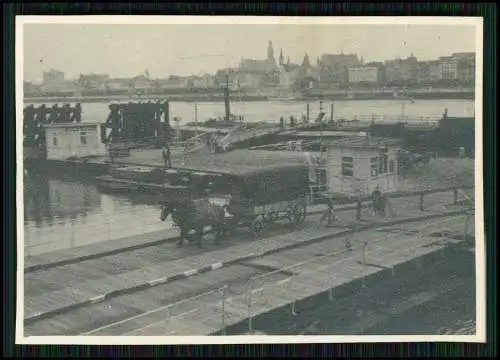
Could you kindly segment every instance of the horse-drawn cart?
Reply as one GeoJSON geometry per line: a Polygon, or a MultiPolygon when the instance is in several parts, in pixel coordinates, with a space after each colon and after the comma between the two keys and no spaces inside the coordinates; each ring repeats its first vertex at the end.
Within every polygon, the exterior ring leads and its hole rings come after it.
{"type": "Polygon", "coordinates": [[[225,179],[228,183],[231,197],[228,207],[228,211],[232,216],[231,227],[249,227],[254,234],[258,233],[271,222],[284,217],[294,226],[304,221],[307,213],[307,194],[309,190],[309,168],[304,165],[276,165],[276,166],[225,175],[225,179]]]}
{"type": "Polygon", "coordinates": [[[196,191],[192,191],[192,196],[188,197],[181,201],[168,201],[163,205],[160,218],[163,222],[171,213],[173,222],[180,228],[180,236],[178,244],[181,245],[183,240],[190,238],[189,233],[194,232],[197,243],[200,247],[204,228],[210,226],[216,233],[216,238],[227,236],[229,231],[237,227],[249,227],[254,235],[258,233],[268,224],[280,218],[286,218],[292,226],[296,225],[304,221],[307,209],[307,194],[309,190],[309,168],[305,165],[279,165],[255,169],[248,169],[241,167],[239,171],[235,170],[222,173],[221,176],[214,177],[209,181],[200,182],[196,187],[201,188],[196,191]],[[203,189],[204,195],[200,195],[203,189]]]}

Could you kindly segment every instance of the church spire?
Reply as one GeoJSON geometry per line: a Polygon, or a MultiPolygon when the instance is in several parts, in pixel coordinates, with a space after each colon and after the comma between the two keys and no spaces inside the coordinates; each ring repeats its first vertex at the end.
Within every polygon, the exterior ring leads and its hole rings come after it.
{"type": "Polygon", "coordinates": [[[269,41],[268,43],[268,47],[267,56],[268,60],[274,60],[274,53],[272,41],[269,41]]]}
{"type": "Polygon", "coordinates": [[[279,60],[279,64],[280,66],[284,65],[284,60],[283,51],[281,48],[280,53],[279,60]]]}
{"type": "Polygon", "coordinates": [[[308,54],[306,52],[302,63],[302,67],[309,68],[311,66],[308,54]]]}

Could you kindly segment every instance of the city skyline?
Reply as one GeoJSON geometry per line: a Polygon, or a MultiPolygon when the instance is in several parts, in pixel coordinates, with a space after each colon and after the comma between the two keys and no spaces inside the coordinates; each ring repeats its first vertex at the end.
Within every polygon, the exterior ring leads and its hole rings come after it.
{"type": "Polygon", "coordinates": [[[217,70],[229,67],[238,67],[241,58],[262,59],[266,57],[268,41],[272,41],[276,60],[282,49],[285,57],[300,64],[306,52],[314,65],[317,57],[326,54],[354,53],[367,62],[406,58],[412,54],[420,60],[432,60],[458,52],[475,52],[475,40],[476,34],[474,25],[342,25],[338,24],[316,25],[227,25],[181,25],[65,24],[25,24],[23,40],[24,50],[24,80],[41,83],[44,71],[52,69],[63,71],[68,79],[78,78],[80,74],[104,73],[114,77],[134,77],[147,69],[152,78],[160,78],[172,75],[185,76],[205,73],[214,74],[217,70]],[[184,41],[177,40],[180,33],[184,41]]]}

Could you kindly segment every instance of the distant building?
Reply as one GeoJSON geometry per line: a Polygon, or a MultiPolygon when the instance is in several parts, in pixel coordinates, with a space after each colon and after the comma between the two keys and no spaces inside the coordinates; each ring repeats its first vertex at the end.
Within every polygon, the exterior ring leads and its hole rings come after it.
{"type": "Polygon", "coordinates": [[[240,71],[239,69],[229,68],[225,69],[222,69],[217,71],[215,77],[215,86],[220,87],[225,87],[226,85],[226,80],[228,83],[229,87],[231,90],[235,90],[239,89],[240,85],[238,79],[238,78],[240,71]]]}
{"type": "Polygon", "coordinates": [[[187,78],[187,82],[189,87],[196,88],[202,88],[200,89],[207,88],[213,88],[215,84],[215,80],[213,76],[209,74],[205,74],[201,76],[191,76],[187,78]]]}
{"type": "Polygon", "coordinates": [[[429,78],[431,83],[435,83],[439,82],[442,78],[441,69],[439,61],[435,60],[433,61],[429,61],[429,78]]]}
{"type": "Polygon", "coordinates": [[[61,71],[51,69],[47,72],[43,72],[43,82],[44,84],[55,83],[61,83],[65,81],[65,73],[61,71]]]}
{"type": "Polygon", "coordinates": [[[442,79],[442,75],[440,62],[436,60],[430,61],[420,61],[418,64],[418,69],[416,79],[416,84],[426,85],[430,85],[438,83],[442,79]]]}
{"type": "Polygon", "coordinates": [[[454,81],[458,80],[458,68],[456,59],[455,59],[451,56],[447,56],[445,57],[440,57],[439,59],[439,63],[441,75],[441,80],[448,81],[454,81]]]}
{"type": "Polygon", "coordinates": [[[145,74],[141,74],[131,79],[131,85],[134,91],[134,92],[145,93],[146,93],[154,89],[154,83],[149,77],[149,73],[148,75],[147,70],[145,74]]]}
{"type": "Polygon", "coordinates": [[[297,70],[297,74],[295,84],[296,82],[296,86],[302,89],[312,89],[317,87],[320,80],[320,74],[318,68],[311,65],[309,57],[307,53],[305,53],[302,63],[297,70]]]}
{"type": "Polygon", "coordinates": [[[378,83],[382,80],[382,64],[371,63],[371,64],[349,67],[348,72],[348,78],[350,84],[358,84],[360,85],[365,84],[370,85],[374,85],[378,83]]]}
{"type": "Polygon", "coordinates": [[[40,87],[40,91],[45,94],[66,93],[74,93],[75,89],[75,85],[73,81],[65,80],[65,73],[57,70],[51,69],[47,72],[43,72],[43,82],[40,87]]]}
{"type": "Polygon", "coordinates": [[[32,82],[27,81],[23,81],[23,93],[25,94],[29,94],[34,92],[34,87],[32,82]]]}
{"type": "Polygon", "coordinates": [[[157,89],[175,89],[184,88],[188,86],[187,80],[185,77],[175,76],[176,75],[171,75],[171,76],[167,78],[157,79],[153,81],[153,86],[157,89]]]}
{"type": "Polygon", "coordinates": [[[466,53],[454,53],[452,56],[455,60],[457,64],[457,80],[462,84],[473,85],[475,81],[475,52],[468,52],[466,53]]]}
{"type": "Polygon", "coordinates": [[[61,82],[42,83],[39,88],[40,92],[44,94],[54,95],[55,94],[62,94],[62,93],[70,95],[74,94],[76,90],[76,85],[74,81],[69,80],[65,80],[61,82]]]}
{"type": "Polygon", "coordinates": [[[416,57],[412,55],[405,59],[398,59],[386,61],[384,65],[385,69],[385,79],[387,84],[392,85],[404,85],[413,84],[417,82],[419,70],[419,63],[416,57]]]}
{"type": "Polygon", "coordinates": [[[354,54],[341,54],[322,54],[317,64],[320,76],[320,81],[323,82],[338,85],[347,85],[349,81],[349,75],[348,71],[349,67],[362,65],[360,59],[354,54]]]}
{"type": "Polygon", "coordinates": [[[234,88],[243,89],[249,89],[247,90],[257,89],[265,84],[267,80],[267,74],[259,72],[252,71],[238,70],[235,74],[232,84],[234,85],[234,88]]]}
{"type": "Polygon", "coordinates": [[[63,124],[56,124],[44,125],[46,144],[46,158],[49,160],[64,160],[73,157],[79,158],[92,155],[105,155],[105,148],[100,139],[99,124],[87,123],[65,123],[63,124]]]}
{"type": "Polygon", "coordinates": [[[245,71],[265,73],[273,72],[278,70],[278,68],[274,55],[273,43],[269,40],[268,45],[267,54],[267,58],[263,60],[245,59],[241,59],[240,63],[239,70],[245,71]]]}
{"type": "Polygon", "coordinates": [[[382,193],[396,190],[398,185],[397,153],[400,143],[394,139],[378,138],[360,135],[356,137],[350,137],[330,142],[324,145],[327,150],[326,165],[326,182],[329,193],[340,196],[352,197],[363,196],[370,196],[377,187],[382,193]]]}
{"type": "Polygon", "coordinates": [[[108,92],[127,92],[131,90],[132,88],[132,82],[130,78],[113,78],[106,81],[106,88],[108,92]]]}
{"type": "Polygon", "coordinates": [[[105,90],[106,85],[110,78],[108,74],[95,74],[91,73],[86,75],[81,74],[76,83],[83,90],[105,90]]]}

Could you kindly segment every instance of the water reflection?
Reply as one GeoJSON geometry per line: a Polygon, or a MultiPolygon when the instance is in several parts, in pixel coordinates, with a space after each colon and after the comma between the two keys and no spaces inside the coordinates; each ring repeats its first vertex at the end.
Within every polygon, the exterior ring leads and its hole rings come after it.
{"type": "Polygon", "coordinates": [[[100,193],[92,183],[69,178],[54,178],[45,176],[37,172],[29,171],[24,180],[24,238],[25,256],[29,256],[116,239],[141,235],[165,230],[171,227],[171,221],[161,222],[159,218],[158,198],[134,196],[125,197],[100,193]]]}
{"type": "Polygon", "coordinates": [[[75,220],[81,217],[86,217],[89,211],[99,207],[101,202],[101,195],[94,186],[73,180],[63,179],[65,180],[49,178],[38,172],[29,171],[25,176],[24,187],[24,221],[26,225],[34,224],[37,227],[64,222],[69,219],[75,220]]]}

